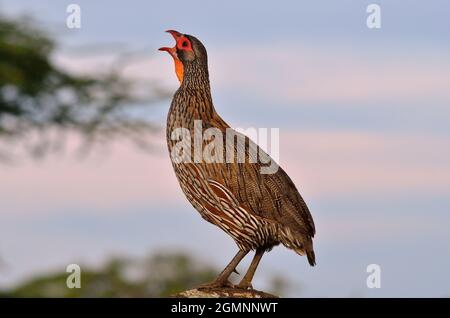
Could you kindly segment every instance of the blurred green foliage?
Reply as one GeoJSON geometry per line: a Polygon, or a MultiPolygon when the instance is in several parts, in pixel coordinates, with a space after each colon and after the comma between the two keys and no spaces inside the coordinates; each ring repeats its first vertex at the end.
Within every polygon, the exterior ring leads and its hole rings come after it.
{"type": "MultiPolygon", "coordinates": [[[[168,253],[164,252],[153,254],[143,259],[137,259],[113,258],[97,269],[80,264],[81,270],[81,288],[68,288],[66,282],[71,273],[67,273],[63,271],[37,275],[15,287],[8,289],[0,289],[0,297],[128,297],[166,297],[211,281],[218,275],[219,271],[212,266],[196,261],[191,255],[176,252],[168,253]]],[[[292,285],[281,276],[276,275],[269,278],[268,292],[278,295],[285,295],[292,285]]]]}
{"type": "Polygon", "coordinates": [[[81,265],[81,288],[71,288],[66,287],[66,281],[70,273],[63,272],[51,273],[35,277],[10,290],[0,290],[0,297],[165,297],[214,279],[218,272],[210,266],[197,263],[187,255],[176,253],[172,254],[156,254],[143,260],[135,260],[115,258],[110,261],[103,267],[96,269],[81,265]]]}
{"type": "MultiPolygon", "coordinates": [[[[31,18],[13,20],[0,15],[0,141],[12,144],[24,141],[29,153],[36,156],[45,154],[55,146],[55,142],[46,138],[50,129],[75,132],[91,143],[95,141],[105,142],[117,137],[126,137],[142,147],[146,144],[146,132],[154,132],[155,126],[147,120],[131,115],[130,107],[142,107],[168,96],[160,89],[148,87],[149,96],[139,96],[133,88],[135,83],[120,76],[120,72],[116,69],[89,76],[74,75],[62,70],[53,63],[52,56],[55,52],[55,43],[31,18]],[[28,142],[32,139],[38,142],[28,142]]],[[[9,153],[0,150],[0,159],[9,153]]]]}

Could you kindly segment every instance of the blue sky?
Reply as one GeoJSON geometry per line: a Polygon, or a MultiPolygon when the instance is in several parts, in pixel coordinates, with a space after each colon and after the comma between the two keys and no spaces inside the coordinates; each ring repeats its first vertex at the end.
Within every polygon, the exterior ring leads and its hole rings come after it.
{"type": "MultiPolygon", "coordinates": [[[[264,257],[254,285],[262,288],[271,274],[280,273],[303,288],[291,291],[292,296],[400,296],[450,296],[449,264],[450,184],[450,48],[448,39],[450,3],[442,1],[381,1],[382,29],[370,31],[365,25],[367,1],[287,1],[282,4],[257,1],[215,3],[203,1],[133,1],[120,5],[105,1],[76,1],[82,8],[82,29],[70,30],[65,27],[67,1],[0,1],[0,10],[9,15],[30,13],[61,42],[54,60],[71,71],[101,71],[120,52],[140,52],[140,58],[124,70],[125,75],[145,79],[155,79],[170,90],[178,88],[170,59],[156,51],[157,47],[171,45],[173,40],[163,30],[174,29],[197,36],[208,48],[211,79],[216,108],[232,126],[279,127],[281,137],[281,164],[297,184],[311,208],[318,230],[315,242],[318,266],[310,269],[305,259],[283,248],[278,248],[264,257]],[[380,263],[382,270],[382,289],[370,290],[365,286],[366,265],[380,263]]],[[[140,255],[165,248],[184,249],[223,267],[235,251],[234,243],[216,228],[204,222],[183,198],[170,167],[162,135],[158,139],[158,152],[153,156],[144,155],[125,145],[119,145],[106,157],[92,157],[80,162],[67,155],[37,163],[25,162],[13,167],[0,167],[0,251],[8,268],[0,274],[0,284],[12,284],[35,272],[64,268],[67,263],[78,262],[97,264],[112,254],[140,255]]],[[[142,112],[163,125],[169,100],[142,112]]]]}

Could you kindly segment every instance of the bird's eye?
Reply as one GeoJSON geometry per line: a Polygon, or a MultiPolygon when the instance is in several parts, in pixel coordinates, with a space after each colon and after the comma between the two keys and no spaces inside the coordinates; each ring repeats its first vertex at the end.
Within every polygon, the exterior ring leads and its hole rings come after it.
{"type": "Polygon", "coordinates": [[[183,41],[182,43],[182,47],[188,47],[188,42],[187,41],[183,41]]]}

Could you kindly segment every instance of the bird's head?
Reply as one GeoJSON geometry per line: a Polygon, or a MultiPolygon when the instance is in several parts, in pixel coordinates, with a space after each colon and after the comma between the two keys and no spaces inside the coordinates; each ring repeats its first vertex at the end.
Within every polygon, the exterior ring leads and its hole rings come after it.
{"type": "Polygon", "coordinates": [[[172,35],[176,42],[175,47],[162,47],[158,49],[161,51],[165,51],[169,53],[174,60],[175,64],[175,70],[178,80],[182,83],[185,73],[185,69],[188,64],[197,64],[198,66],[207,68],[207,53],[205,48],[199,40],[193,36],[185,34],[181,34],[179,31],[169,30],[165,31],[172,35]]]}

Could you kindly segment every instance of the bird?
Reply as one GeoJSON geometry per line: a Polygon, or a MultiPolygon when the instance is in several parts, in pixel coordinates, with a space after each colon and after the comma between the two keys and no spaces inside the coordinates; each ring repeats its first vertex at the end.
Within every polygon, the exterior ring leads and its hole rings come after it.
{"type": "MultiPolygon", "coordinates": [[[[259,160],[255,160],[252,149],[266,156],[273,161],[273,159],[248,137],[232,129],[215,109],[212,97],[209,76],[207,51],[204,45],[194,36],[173,30],[168,30],[176,42],[174,47],[162,47],[158,50],[168,52],[172,57],[175,64],[175,72],[180,84],[173,97],[167,117],[166,130],[167,143],[174,171],[183,192],[190,203],[200,214],[202,218],[220,228],[234,240],[238,248],[238,252],[213,282],[203,284],[200,288],[217,288],[230,287],[242,289],[253,289],[252,281],[263,254],[280,244],[300,255],[305,255],[311,267],[316,264],[313,240],[316,231],[313,219],[308,207],[288,174],[280,166],[274,173],[260,173],[264,164],[259,160]],[[239,151],[244,152],[246,161],[232,160],[211,162],[197,158],[191,148],[182,148],[181,155],[185,160],[173,155],[179,149],[180,133],[173,133],[182,129],[192,136],[196,133],[195,121],[201,121],[201,132],[211,128],[223,133],[222,142],[236,152],[231,159],[235,159],[239,151]],[[253,250],[255,253],[248,270],[237,285],[232,284],[229,278],[243,258],[253,250]],[[230,132],[245,139],[244,147],[237,145],[236,140],[224,137],[230,132]]],[[[224,155],[225,150],[216,150],[219,155],[224,155]]],[[[207,142],[201,138],[200,142],[204,147],[207,142]]],[[[194,137],[186,139],[192,141],[194,137]]]]}

